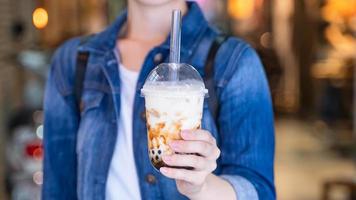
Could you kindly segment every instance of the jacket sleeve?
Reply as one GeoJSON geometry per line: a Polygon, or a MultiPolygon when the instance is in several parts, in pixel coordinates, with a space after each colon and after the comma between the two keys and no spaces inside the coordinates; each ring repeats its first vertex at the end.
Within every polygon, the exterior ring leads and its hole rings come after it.
{"type": "Polygon", "coordinates": [[[76,134],[78,127],[78,119],[76,111],[72,92],[72,88],[76,51],[78,42],[75,40],[71,40],[58,49],[54,55],[52,61],[49,75],[46,86],[44,104],[44,164],[43,168],[44,172],[44,178],[42,190],[42,199],[46,200],[49,199],[53,200],[62,199],[76,199],[76,134]]]}
{"type": "Polygon", "coordinates": [[[274,162],[274,125],[272,105],[268,86],[262,65],[255,51],[245,43],[231,55],[235,56],[231,59],[233,70],[225,72],[233,75],[231,77],[223,88],[220,97],[221,103],[219,119],[221,140],[221,155],[220,162],[222,178],[226,180],[232,185],[235,190],[238,200],[253,200],[257,199],[270,200],[276,199],[275,192],[273,172],[274,162]]]}

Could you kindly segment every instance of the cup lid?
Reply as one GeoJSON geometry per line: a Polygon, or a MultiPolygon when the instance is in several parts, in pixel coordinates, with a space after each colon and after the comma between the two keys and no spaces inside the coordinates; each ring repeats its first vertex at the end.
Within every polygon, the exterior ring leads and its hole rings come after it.
{"type": "Polygon", "coordinates": [[[188,64],[182,63],[162,63],[152,70],[147,78],[143,87],[141,90],[141,96],[153,95],[157,95],[161,96],[164,95],[175,96],[198,95],[202,95],[206,96],[208,94],[208,90],[205,87],[203,79],[195,68],[188,64]]]}

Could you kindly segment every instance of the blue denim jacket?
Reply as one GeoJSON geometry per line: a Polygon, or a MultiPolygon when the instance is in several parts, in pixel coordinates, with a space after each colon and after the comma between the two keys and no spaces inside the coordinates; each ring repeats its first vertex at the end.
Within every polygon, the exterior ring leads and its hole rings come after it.
{"type": "MultiPolygon", "coordinates": [[[[65,199],[104,200],[107,176],[117,136],[117,123],[120,111],[120,84],[118,62],[113,52],[119,31],[127,19],[125,11],[114,23],[104,31],[96,35],[83,45],[79,46],[79,39],[75,38],[62,45],[54,55],[46,88],[44,108],[45,113],[44,158],[44,172],[43,199],[47,200],[65,199]],[[90,51],[90,56],[85,77],[80,114],[76,111],[73,87],[77,51],[90,51]]],[[[273,176],[274,144],[274,128],[273,115],[269,91],[262,65],[255,51],[241,39],[231,38],[225,42],[216,55],[215,68],[215,79],[220,106],[217,127],[205,101],[202,128],[209,130],[216,138],[222,154],[217,162],[217,168],[214,173],[227,180],[234,188],[239,200],[275,199],[275,192],[273,176]]],[[[153,168],[148,157],[146,130],[144,116],[144,98],[140,97],[140,91],[149,72],[160,62],[167,62],[169,51],[169,36],[164,43],[152,49],[148,54],[139,75],[134,103],[133,138],[134,154],[142,199],[152,200],[167,199],[187,199],[178,192],[174,180],[166,178],[153,168]]],[[[190,11],[183,17],[181,60],[192,65],[204,76],[204,64],[211,44],[218,32],[208,24],[196,3],[188,3],[190,11]]]]}

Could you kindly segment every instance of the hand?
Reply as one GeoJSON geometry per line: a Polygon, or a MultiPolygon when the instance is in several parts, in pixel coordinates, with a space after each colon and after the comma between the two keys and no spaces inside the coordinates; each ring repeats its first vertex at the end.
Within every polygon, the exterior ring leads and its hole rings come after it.
{"type": "Polygon", "coordinates": [[[193,199],[199,195],[204,189],[206,185],[208,176],[217,168],[216,160],[220,155],[220,151],[217,146],[215,138],[211,134],[211,133],[205,130],[195,130],[193,131],[182,131],[181,135],[184,140],[177,140],[173,141],[169,144],[175,152],[184,153],[187,154],[176,154],[168,156],[168,155],[163,157],[163,161],[170,166],[192,167],[192,170],[184,169],[178,169],[166,167],[160,168],[161,173],[167,177],[175,179],[177,186],[179,192],[191,199],[193,199]]]}

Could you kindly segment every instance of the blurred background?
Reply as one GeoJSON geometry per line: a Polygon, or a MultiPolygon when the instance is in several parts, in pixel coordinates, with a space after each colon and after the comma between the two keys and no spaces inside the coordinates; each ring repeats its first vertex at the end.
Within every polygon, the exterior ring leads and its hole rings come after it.
{"type": "MultiPolygon", "coordinates": [[[[255,47],[262,58],[268,78],[273,97],[276,120],[276,160],[275,175],[278,198],[282,200],[315,200],[319,199],[356,200],[356,133],[355,129],[356,97],[356,0],[198,0],[208,20],[228,33],[245,39],[255,47]]],[[[39,199],[42,176],[41,168],[42,156],[43,117],[41,108],[46,77],[52,52],[64,41],[74,36],[98,32],[111,23],[125,6],[125,0],[0,0],[0,199],[29,200],[39,199]]]]}

